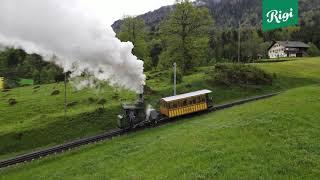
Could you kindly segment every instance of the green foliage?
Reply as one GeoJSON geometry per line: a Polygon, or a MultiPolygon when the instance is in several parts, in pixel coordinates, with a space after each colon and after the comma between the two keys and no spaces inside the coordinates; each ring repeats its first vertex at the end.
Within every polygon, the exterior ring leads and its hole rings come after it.
{"type": "Polygon", "coordinates": [[[268,74],[264,71],[261,69],[251,65],[235,64],[216,64],[215,69],[211,75],[213,78],[213,82],[217,84],[230,85],[271,85],[273,80],[272,81],[272,76],[268,74]]]}
{"type": "Polygon", "coordinates": [[[154,69],[153,63],[150,57],[148,57],[144,59],[144,71],[149,71],[154,69]]]}
{"type": "Polygon", "coordinates": [[[238,23],[241,22],[241,54],[240,58],[241,62],[251,62],[261,58],[267,58],[267,49],[272,41],[285,41],[289,40],[296,41],[311,42],[320,48],[320,13],[318,0],[301,0],[300,4],[301,16],[301,22],[299,26],[293,27],[283,28],[265,32],[258,28],[261,24],[261,19],[258,12],[261,12],[262,0],[221,1],[218,3],[212,0],[201,0],[202,6],[194,6],[188,1],[180,0],[173,7],[173,12],[170,7],[160,9],[140,17],[144,19],[150,31],[145,39],[148,48],[141,48],[144,54],[151,57],[152,64],[153,68],[147,68],[148,70],[157,67],[160,69],[167,69],[173,62],[177,62],[184,72],[187,69],[201,65],[213,64],[219,62],[235,62],[238,58],[238,23]],[[182,27],[185,25],[186,29],[193,29],[198,26],[192,26],[195,21],[199,23],[206,21],[210,21],[209,25],[205,22],[203,28],[195,29],[197,32],[192,35],[201,35],[194,39],[190,38],[183,41],[185,34],[182,27]],[[215,23],[215,27],[212,27],[212,22],[211,17],[207,18],[207,14],[194,13],[197,11],[203,11],[203,7],[207,7],[206,11],[214,18],[215,23]],[[207,45],[209,40],[209,49],[207,45]],[[200,16],[204,17],[196,19],[200,16]],[[161,21],[158,19],[165,19],[161,21]],[[209,36],[207,33],[209,29],[209,36]]]}
{"type": "Polygon", "coordinates": [[[10,82],[6,83],[10,88],[17,86],[20,79],[33,79],[35,83],[40,84],[56,82],[62,80],[57,77],[64,75],[63,74],[63,70],[52,62],[48,62],[44,61],[40,55],[34,54],[28,54],[24,51],[20,49],[8,48],[1,52],[0,53],[0,75],[6,78],[10,82]]]}
{"type": "Polygon", "coordinates": [[[158,66],[159,60],[159,56],[161,53],[163,49],[163,42],[162,44],[161,40],[157,39],[153,39],[150,43],[150,54],[152,63],[152,67],[154,68],[158,66]]]}
{"type": "Polygon", "coordinates": [[[255,60],[258,59],[258,56],[267,53],[267,49],[265,45],[263,44],[263,40],[258,34],[256,31],[252,31],[252,33],[251,33],[246,41],[242,42],[241,57],[242,55],[243,59],[250,62],[255,60]]]}
{"type": "Polygon", "coordinates": [[[308,50],[308,55],[312,57],[320,56],[320,51],[318,47],[314,44],[313,43],[309,43],[310,48],[308,50]]]}
{"type": "Polygon", "coordinates": [[[128,16],[124,18],[122,26],[118,36],[122,41],[129,41],[133,43],[134,45],[133,54],[135,54],[138,58],[143,60],[149,56],[147,43],[146,42],[147,34],[147,30],[145,24],[143,20],[138,18],[128,16]]]}
{"type": "Polygon", "coordinates": [[[208,54],[209,30],[210,25],[212,25],[212,20],[209,14],[208,9],[202,8],[197,8],[193,6],[192,2],[188,1],[182,1],[177,4],[175,9],[169,16],[162,24],[160,28],[160,33],[161,33],[166,45],[164,52],[160,55],[160,68],[167,68],[171,66],[175,61],[181,69],[183,73],[191,70],[196,67],[206,62],[207,54],[208,54]]]}

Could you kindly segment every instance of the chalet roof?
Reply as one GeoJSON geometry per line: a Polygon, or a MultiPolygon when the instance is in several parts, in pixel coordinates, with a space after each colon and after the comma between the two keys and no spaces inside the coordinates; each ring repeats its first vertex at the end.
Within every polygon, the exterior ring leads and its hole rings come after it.
{"type": "Polygon", "coordinates": [[[274,41],[270,47],[269,49],[271,49],[274,45],[275,44],[277,43],[286,48],[307,48],[311,47],[309,45],[304,43],[305,42],[297,41],[274,41]]]}
{"type": "Polygon", "coordinates": [[[187,98],[192,97],[203,95],[211,93],[213,91],[207,90],[199,90],[201,91],[197,91],[189,93],[179,95],[175,96],[174,96],[163,98],[161,99],[167,102],[169,102],[173,101],[187,98]]]}
{"type": "Polygon", "coordinates": [[[309,48],[310,46],[302,42],[298,41],[277,41],[277,43],[279,43],[281,45],[285,47],[296,47],[305,48],[309,48]]]}

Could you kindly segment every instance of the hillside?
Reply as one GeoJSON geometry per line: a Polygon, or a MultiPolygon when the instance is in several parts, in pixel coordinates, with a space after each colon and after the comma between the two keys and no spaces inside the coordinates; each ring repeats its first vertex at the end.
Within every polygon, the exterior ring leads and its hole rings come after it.
{"type": "Polygon", "coordinates": [[[320,104],[320,86],[316,85],[292,90],[270,99],[252,103],[189,119],[155,129],[148,130],[117,138],[111,141],[89,146],[80,150],[69,152],[59,156],[51,157],[25,165],[0,171],[2,179],[103,179],[107,178],[128,179],[151,179],[155,177],[159,179],[213,179],[217,178],[228,179],[236,177],[241,177],[245,179],[265,178],[278,179],[316,179],[320,174],[320,160],[319,145],[320,125],[318,120],[320,104]]]}
{"type": "MultiPolygon", "coordinates": [[[[213,18],[215,23],[215,27],[220,28],[226,28],[237,27],[239,19],[240,18],[243,26],[248,28],[253,27],[260,28],[262,19],[261,17],[262,7],[262,0],[241,0],[239,5],[236,0],[197,0],[194,5],[201,7],[205,7],[209,9],[213,18]]],[[[156,29],[159,24],[174,8],[174,6],[165,6],[167,7],[162,7],[157,10],[143,14],[136,17],[143,19],[148,27],[152,30],[156,29]]],[[[320,8],[320,1],[316,0],[299,0],[300,14],[300,18],[304,19],[306,15],[312,11],[316,10],[320,8]]],[[[122,24],[122,20],[117,20],[112,26],[115,31],[118,32],[122,24]]]]}
{"type": "MultiPolygon", "coordinates": [[[[69,108],[66,119],[64,117],[64,107],[63,84],[51,84],[41,86],[37,89],[30,87],[17,88],[7,92],[0,92],[0,112],[2,115],[0,118],[0,159],[4,159],[8,157],[35,149],[62,143],[74,139],[99,133],[116,127],[116,117],[120,110],[120,104],[123,102],[135,100],[135,95],[127,91],[120,91],[117,96],[115,90],[107,86],[103,88],[99,91],[86,89],[79,91],[75,91],[69,84],[68,89],[68,103],[77,103],[69,108]],[[98,108],[102,107],[96,103],[100,97],[106,98],[107,102],[104,110],[98,108]],[[14,98],[18,103],[13,106],[8,105],[8,100],[14,98]],[[53,96],[50,94],[55,90],[60,90],[60,94],[53,96]]],[[[208,74],[213,67],[205,67],[199,68],[192,74],[185,76],[182,83],[177,86],[178,93],[183,93],[203,89],[210,89],[213,91],[212,96],[217,104],[241,98],[299,87],[319,83],[320,65],[319,58],[305,58],[281,63],[257,64],[256,65],[277,76],[272,86],[258,86],[250,87],[229,86],[220,86],[210,83],[208,74]]],[[[169,71],[154,71],[147,74],[148,78],[147,84],[149,88],[146,92],[146,101],[157,108],[159,98],[172,95],[172,84],[169,80],[169,71]]]]}

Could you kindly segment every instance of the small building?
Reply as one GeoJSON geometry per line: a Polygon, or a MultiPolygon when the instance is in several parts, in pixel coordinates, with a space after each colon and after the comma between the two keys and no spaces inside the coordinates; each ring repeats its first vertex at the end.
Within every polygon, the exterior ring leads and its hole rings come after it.
{"type": "Polygon", "coordinates": [[[2,77],[0,77],[0,90],[3,90],[4,88],[4,78],[2,77]]]}
{"type": "Polygon", "coordinates": [[[268,50],[268,55],[270,59],[276,58],[287,57],[302,57],[307,55],[307,51],[310,46],[302,42],[298,41],[274,41],[268,50]]]}

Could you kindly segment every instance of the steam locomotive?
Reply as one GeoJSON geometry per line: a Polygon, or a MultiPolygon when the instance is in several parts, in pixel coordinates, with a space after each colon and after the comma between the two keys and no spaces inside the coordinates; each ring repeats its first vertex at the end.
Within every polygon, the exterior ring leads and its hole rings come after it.
{"type": "Polygon", "coordinates": [[[160,121],[164,118],[169,118],[169,119],[186,115],[198,112],[204,111],[212,107],[213,107],[213,100],[208,95],[213,92],[209,90],[202,90],[179,95],[163,98],[160,101],[160,109],[159,111],[152,109],[148,109],[144,100],[143,94],[138,95],[138,99],[135,103],[131,104],[122,104],[122,111],[121,115],[118,115],[118,126],[119,128],[127,130],[135,128],[138,126],[142,126],[148,124],[155,124],[160,121]]]}

